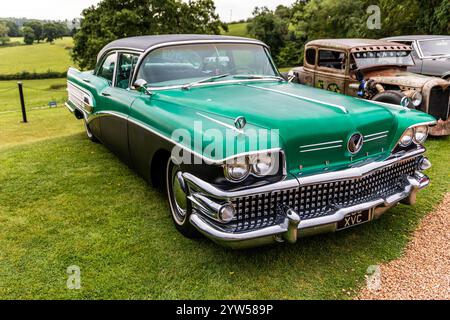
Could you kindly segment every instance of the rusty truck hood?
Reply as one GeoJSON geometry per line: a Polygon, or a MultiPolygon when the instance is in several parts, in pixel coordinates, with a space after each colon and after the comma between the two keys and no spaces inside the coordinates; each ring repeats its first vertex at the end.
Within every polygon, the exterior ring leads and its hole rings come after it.
{"type": "Polygon", "coordinates": [[[384,69],[371,70],[365,73],[365,77],[374,81],[381,84],[394,85],[401,87],[412,88],[418,88],[422,89],[425,86],[433,87],[431,86],[440,86],[444,89],[448,87],[450,83],[446,80],[435,77],[431,77],[413,73],[405,71],[401,69],[395,68],[382,68],[384,69]]]}

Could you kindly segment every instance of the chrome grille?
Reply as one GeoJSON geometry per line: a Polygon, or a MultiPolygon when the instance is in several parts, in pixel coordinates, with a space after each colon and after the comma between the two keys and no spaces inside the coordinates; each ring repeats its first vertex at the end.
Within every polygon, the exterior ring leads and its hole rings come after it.
{"type": "Polygon", "coordinates": [[[441,87],[433,87],[430,92],[429,105],[429,109],[428,113],[432,115],[437,119],[447,120],[449,115],[449,111],[450,103],[449,105],[450,88],[446,88],[444,91],[441,87]]]}
{"type": "Polygon", "coordinates": [[[280,222],[284,217],[278,213],[279,206],[283,204],[288,206],[300,214],[302,221],[332,214],[339,208],[351,206],[377,198],[381,195],[388,196],[396,193],[407,185],[406,177],[414,174],[415,168],[415,159],[408,159],[364,176],[360,178],[303,186],[296,188],[232,199],[232,202],[236,209],[237,213],[236,219],[231,227],[237,232],[269,226],[280,222]]]}

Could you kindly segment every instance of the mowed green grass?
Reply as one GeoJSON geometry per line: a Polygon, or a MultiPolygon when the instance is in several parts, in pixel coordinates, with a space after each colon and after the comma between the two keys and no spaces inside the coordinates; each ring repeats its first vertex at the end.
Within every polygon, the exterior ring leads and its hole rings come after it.
{"type": "Polygon", "coordinates": [[[434,165],[428,173],[432,179],[431,186],[421,192],[416,207],[400,205],[377,221],[338,233],[300,239],[296,245],[279,245],[242,251],[232,251],[222,248],[206,239],[189,240],[177,233],[172,223],[164,195],[152,188],[100,144],[89,142],[82,132],[82,124],[62,109],[48,109],[29,113],[35,125],[33,132],[46,129],[51,121],[55,127],[45,140],[34,141],[30,134],[14,139],[25,127],[18,125],[14,114],[0,115],[0,128],[11,127],[0,139],[0,217],[0,299],[118,299],[221,299],[318,299],[351,298],[362,284],[368,266],[399,257],[407,244],[408,238],[420,220],[440,202],[444,193],[449,191],[450,171],[448,164],[450,152],[450,139],[432,139],[427,144],[429,156],[434,165]],[[81,268],[81,290],[70,290],[66,288],[67,268],[73,264],[81,268]],[[16,146],[6,143],[13,140],[16,146]]]}
{"type": "MultiPolygon", "coordinates": [[[[47,106],[50,101],[55,101],[61,104],[67,99],[66,84],[66,79],[62,79],[27,80],[22,81],[23,83],[25,104],[27,109],[39,107],[47,106]]],[[[21,110],[17,81],[0,81],[0,117],[3,112],[21,110]]]]}
{"type": "Polygon", "coordinates": [[[228,24],[228,32],[222,32],[223,35],[234,36],[245,37],[249,37],[247,30],[247,27],[248,23],[236,23],[234,24],[228,24]]]}
{"type": "Polygon", "coordinates": [[[6,148],[23,144],[64,136],[72,135],[81,132],[83,128],[82,122],[73,120],[75,119],[68,111],[65,107],[61,107],[43,110],[32,110],[27,113],[27,123],[22,123],[22,116],[21,112],[17,112],[0,113],[0,153],[6,148]]]}
{"type": "Polygon", "coordinates": [[[63,72],[67,70],[69,66],[73,66],[74,64],[70,56],[70,51],[73,46],[73,39],[69,37],[64,37],[66,38],[56,40],[53,44],[43,42],[30,45],[23,45],[0,48],[0,74],[14,74],[26,71],[32,73],[44,73],[48,71],[63,72]]]}

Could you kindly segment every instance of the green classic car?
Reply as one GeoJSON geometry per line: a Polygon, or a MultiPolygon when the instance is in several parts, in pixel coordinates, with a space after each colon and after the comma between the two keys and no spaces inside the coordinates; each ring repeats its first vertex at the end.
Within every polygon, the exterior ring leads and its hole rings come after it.
{"type": "Polygon", "coordinates": [[[202,234],[216,242],[232,248],[243,248],[279,242],[295,243],[299,237],[322,232],[340,230],[372,220],[399,202],[414,204],[417,191],[429,185],[429,178],[421,172],[432,165],[423,154],[429,126],[435,125],[435,119],[428,114],[396,105],[363,100],[289,82],[283,78],[272,61],[268,47],[260,41],[244,38],[202,35],[162,35],[137,37],[118,40],[109,44],[99,53],[97,66],[94,71],[82,72],[72,68],[68,73],[68,110],[84,122],[88,138],[103,144],[155,186],[165,188],[175,227],[185,236],[192,237],[202,234]]]}

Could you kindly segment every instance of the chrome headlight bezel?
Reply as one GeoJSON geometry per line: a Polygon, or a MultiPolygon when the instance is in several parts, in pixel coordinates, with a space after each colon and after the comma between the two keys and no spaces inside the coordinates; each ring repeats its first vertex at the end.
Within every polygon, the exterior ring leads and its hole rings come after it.
{"type": "Polygon", "coordinates": [[[422,125],[414,127],[414,142],[417,144],[424,144],[427,139],[429,131],[429,127],[426,125],[422,125]]]}
{"type": "Polygon", "coordinates": [[[249,176],[251,168],[249,164],[248,157],[246,156],[242,156],[236,158],[232,160],[229,160],[223,165],[224,175],[227,180],[231,182],[240,182],[244,180],[249,176]]]}
{"type": "Polygon", "coordinates": [[[411,145],[414,139],[414,129],[412,128],[407,128],[401,137],[399,141],[399,145],[403,147],[407,147],[411,145]]]}
{"type": "Polygon", "coordinates": [[[226,161],[223,165],[223,170],[225,178],[230,182],[237,183],[241,182],[248,178],[250,175],[259,178],[276,175],[280,172],[280,166],[282,166],[281,159],[282,150],[277,151],[268,151],[245,155],[246,156],[240,156],[226,161]],[[236,174],[235,170],[240,170],[240,174],[236,174]]]}
{"type": "Polygon", "coordinates": [[[253,174],[259,177],[263,177],[276,174],[278,172],[278,168],[277,163],[279,163],[276,158],[276,154],[268,152],[269,153],[262,153],[250,156],[249,161],[251,165],[251,170],[253,174]]]}

